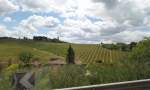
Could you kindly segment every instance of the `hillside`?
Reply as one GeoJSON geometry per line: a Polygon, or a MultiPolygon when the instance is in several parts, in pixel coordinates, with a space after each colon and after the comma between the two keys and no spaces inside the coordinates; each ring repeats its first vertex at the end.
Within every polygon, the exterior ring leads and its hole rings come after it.
{"type": "MultiPolygon", "coordinates": [[[[39,58],[41,62],[43,62],[47,61],[51,58],[55,58],[58,57],[64,60],[66,55],[67,49],[69,44],[67,43],[56,43],[36,41],[20,40],[0,40],[0,61],[6,61],[11,59],[14,61],[12,62],[17,62],[19,53],[23,52],[24,51],[29,51],[33,53],[34,54],[34,58],[39,58]]],[[[72,44],[72,48],[73,47],[75,51],[76,59],[77,61],[81,61],[83,63],[92,63],[99,62],[97,63],[106,62],[111,62],[119,60],[123,58],[123,56],[128,55],[124,52],[112,50],[109,50],[101,47],[100,45],[92,44],[72,44]]]]}

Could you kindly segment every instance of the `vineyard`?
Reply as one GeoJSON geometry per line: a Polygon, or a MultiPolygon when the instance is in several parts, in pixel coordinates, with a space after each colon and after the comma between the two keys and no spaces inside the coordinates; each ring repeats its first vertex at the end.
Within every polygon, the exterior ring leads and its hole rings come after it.
{"type": "MultiPolygon", "coordinates": [[[[56,43],[42,42],[38,42],[24,41],[26,42],[18,41],[1,41],[0,50],[1,51],[0,56],[0,61],[8,61],[10,59],[14,60],[14,62],[17,61],[17,57],[19,53],[25,51],[29,51],[33,53],[35,57],[35,58],[39,58],[41,62],[47,62],[50,58],[61,57],[61,59],[65,60],[66,55],[67,51],[67,49],[69,45],[68,43],[56,43]]],[[[124,59],[125,58],[123,57],[128,55],[127,52],[124,52],[115,50],[111,50],[103,48],[100,44],[72,44],[72,46],[75,52],[76,60],[76,61],[80,61],[81,63],[86,64],[101,63],[101,62],[105,63],[109,63],[116,62],[116,61],[124,59]]]]}
{"type": "Polygon", "coordinates": [[[89,45],[81,46],[80,44],[80,49],[78,46],[74,46],[76,54],[77,59],[82,59],[80,60],[84,63],[90,64],[99,63],[110,63],[120,60],[124,59],[124,57],[128,55],[127,52],[117,51],[113,50],[109,50],[101,47],[102,46],[98,44],[96,45],[89,45]]]}

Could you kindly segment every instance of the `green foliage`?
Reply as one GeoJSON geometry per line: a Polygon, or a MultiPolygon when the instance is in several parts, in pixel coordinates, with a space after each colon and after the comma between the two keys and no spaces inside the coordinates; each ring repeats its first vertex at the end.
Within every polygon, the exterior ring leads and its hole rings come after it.
{"type": "Polygon", "coordinates": [[[22,52],[21,54],[20,52],[19,59],[19,60],[23,62],[25,64],[29,64],[29,63],[31,60],[33,56],[31,52],[22,52]]]}
{"type": "Polygon", "coordinates": [[[112,44],[102,44],[102,47],[105,48],[112,50],[116,50],[125,51],[133,51],[131,50],[135,47],[137,43],[136,42],[132,42],[129,44],[122,43],[112,44]]]}
{"type": "Polygon", "coordinates": [[[88,68],[89,73],[90,71],[90,75],[88,77],[90,84],[99,84],[110,83],[117,82],[130,81],[135,80],[146,79],[150,78],[150,69],[149,71],[150,66],[140,65],[142,66],[139,66],[143,68],[138,68],[137,65],[129,63],[126,62],[126,63],[120,65],[114,64],[115,65],[111,64],[103,64],[97,65],[99,64],[95,65],[97,64],[92,65],[89,67],[88,68]]]}
{"type": "Polygon", "coordinates": [[[66,42],[59,40],[59,37],[57,38],[50,39],[50,38],[43,36],[35,36],[34,35],[33,40],[40,41],[44,41],[56,43],[66,43],[66,42]]]}
{"type": "Polygon", "coordinates": [[[139,42],[135,48],[134,47],[132,54],[131,52],[130,59],[132,59],[134,63],[135,62],[138,64],[150,64],[150,38],[145,38],[143,41],[139,42]]]}
{"type": "Polygon", "coordinates": [[[3,69],[3,65],[1,63],[0,66],[0,75],[3,69]]]}
{"type": "Polygon", "coordinates": [[[12,90],[11,81],[10,83],[11,79],[7,76],[2,76],[4,77],[0,77],[1,78],[0,83],[0,90],[12,90]]]}
{"type": "Polygon", "coordinates": [[[60,67],[56,69],[55,70],[57,71],[51,70],[50,74],[49,78],[50,76],[50,84],[52,87],[53,88],[63,88],[72,87],[79,86],[88,85],[89,83],[87,77],[86,78],[85,73],[86,69],[80,66],[76,65],[69,65],[61,67],[60,67]]]}
{"type": "Polygon", "coordinates": [[[131,42],[129,45],[130,50],[133,50],[134,46],[135,48],[137,44],[136,42],[131,42]]]}
{"type": "MultiPolygon", "coordinates": [[[[124,63],[106,64],[100,63],[102,64],[93,64],[86,68],[82,66],[75,65],[73,64],[64,66],[46,67],[45,67],[38,69],[32,68],[33,71],[36,71],[36,76],[35,85],[33,89],[31,90],[47,90],[59,88],[65,88],[72,87],[89,85],[96,84],[112,83],[113,82],[128,81],[133,80],[146,79],[150,78],[150,66],[146,65],[141,65],[140,67],[142,68],[137,68],[137,65],[133,64],[129,62],[124,62],[124,63]]],[[[8,74],[4,74],[4,76],[0,82],[0,90],[12,90],[9,88],[12,88],[10,84],[11,83],[9,78],[11,74],[10,73],[8,74]]],[[[5,72],[9,71],[15,71],[15,69],[11,69],[12,67],[14,68],[14,66],[12,66],[8,68],[7,71],[5,69],[5,72]]],[[[10,72],[12,73],[14,72],[10,72]]],[[[16,68],[16,65],[15,66],[16,68]]]]}
{"type": "Polygon", "coordinates": [[[10,75],[14,72],[18,70],[19,66],[18,64],[11,64],[11,65],[3,70],[3,74],[7,76],[8,75],[10,75]]]}
{"type": "Polygon", "coordinates": [[[54,67],[45,67],[41,69],[41,70],[37,72],[36,77],[36,83],[34,88],[32,89],[35,90],[45,90],[62,88],[73,87],[77,86],[88,85],[89,83],[87,77],[85,77],[85,68],[83,68],[79,66],[73,65],[74,64],[65,66],[58,67],[60,66],[56,67],[58,66],[54,67]]]}
{"type": "Polygon", "coordinates": [[[19,65],[17,64],[12,64],[8,67],[3,69],[1,74],[0,75],[0,90],[12,90],[12,88],[13,88],[11,84],[12,76],[13,73],[18,70],[19,65]]]}
{"type": "Polygon", "coordinates": [[[8,61],[8,65],[9,67],[12,63],[12,59],[9,59],[8,61]]]}
{"type": "Polygon", "coordinates": [[[118,63],[114,64],[95,64],[91,65],[87,68],[75,65],[70,65],[58,67],[45,67],[41,70],[37,72],[36,83],[36,84],[33,90],[47,90],[52,89],[65,88],[72,87],[89,85],[100,84],[118,82],[127,81],[143,79],[147,79],[150,78],[150,69],[149,71],[150,66],[141,66],[143,69],[144,70],[137,68],[137,66],[129,62],[125,62],[121,64],[118,63]]]}
{"type": "Polygon", "coordinates": [[[68,49],[68,51],[66,59],[67,64],[75,64],[75,60],[74,62],[75,58],[75,54],[73,48],[72,49],[71,44],[68,49]]]}
{"type": "Polygon", "coordinates": [[[50,78],[49,80],[50,76],[50,68],[49,67],[45,67],[40,70],[37,70],[37,69],[33,71],[37,71],[35,75],[36,75],[35,78],[36,78],[35,83],[35,85],[33,89],[31,90],[51,90],[52,85],[50,83],[50,78]]]}

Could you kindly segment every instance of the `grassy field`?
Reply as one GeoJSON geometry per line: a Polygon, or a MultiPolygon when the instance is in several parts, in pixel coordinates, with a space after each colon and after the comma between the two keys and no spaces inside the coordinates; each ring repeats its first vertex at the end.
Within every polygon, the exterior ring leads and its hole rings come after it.
{"type": "Polygon", "coordinates": [[[21,52],[28,51],[32,53],[33,53],[34,57],[34,58],[38,58],[42,59],[42,61],[48,60],[48,59],[53,57],[57,57],[56,55],[50,52],[49,52],[35,48],[34,47],[31,42],[15,41],[0,41],[0,61],[3,62],[7,61],[11,59],[13,62],[17,62],[18,60],[18,56],[21,52]],[[31,44],[32,46],[32,47],[30,46],[31,44]]]}
{"type": "MultiPolygon", "coordinates": [[[[23,52],[24,51],[29,51],[34,54],[34,58],[39,58],[41,62],[44,62],[50,60],[50,58],[56,58],[58,57],[62,59],[63,60],[65,60],[66,55],[67,51],[67,49],[69,46],[69,44],[67,43],[55,43],[47,42],[29,41],[11,40],[1,40],[0,43],[0,61],[4,61],[3,62],[10,60],[10,59],[14,61],[12,62],[16,62],[18,61],[18,57],[19,53],[23,52]]],[[[113,51],[103,48],[100,45],[96,44],[72,44],[73,49],[74,47],[76,59],[77,61],[81,61],[83,63],[88,63],[103,62],[113,62],[121,59],[128,54],[126,52],[116,51],[115,50],[113,51]]]]}

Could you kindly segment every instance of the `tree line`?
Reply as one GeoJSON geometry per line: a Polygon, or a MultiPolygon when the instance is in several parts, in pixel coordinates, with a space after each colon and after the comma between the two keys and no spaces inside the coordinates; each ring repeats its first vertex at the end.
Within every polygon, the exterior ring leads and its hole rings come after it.
{"type": "Polygon", "coordinates": [[[65,43],[65,42],[60,40],[59,37],[55,38],[52,39],[45,36],[35,36],[34,35],[33,40],[38,41],[45,41],[54,42],[61,43],[65,43]]]}
{"type": "Polygon", "coordinates": [[[31,39],[27,37],[20,38],[6,37],[0,37],[0,40],[27,40],[40,41],[46,41],[50,42],[63,43],[67,43],[65,42],[60,40],[58,36],[58,38],[49,38],[45,36],[33,36],[33,39],[31,39]]]}
{"type": "Polygon", "coordinates": [[[137,44],[137,42],[132,42],[129,44],[121,43],[111,44],[107,44],[101,43],[101,46],[104,48],[111,49],[109,50],[114,50],[127,51],[132,51],[132,50],[137,44]]]}

